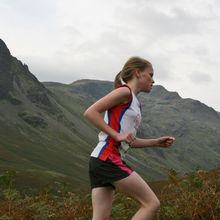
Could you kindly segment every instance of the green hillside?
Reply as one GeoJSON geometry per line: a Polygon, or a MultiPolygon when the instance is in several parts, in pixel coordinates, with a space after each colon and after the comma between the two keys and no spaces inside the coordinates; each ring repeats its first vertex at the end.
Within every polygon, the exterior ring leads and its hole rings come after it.
{"type": "MultiPolygon", "coordinates": [[[[175,92],[170,92],[161,86],[155,86],[151,94],[143,94],[139,97],[142,103],[143,119],[141,128],[138,135],[141,137],[157,137],[163,135],[175,135],[176,141],[173,147],[169,149],[156,148],[140,149],[132,149],[127,157],[131,165],[138,171],[147,178],[158,179],[165,177],[167,169],[175,168],[182,174],[196,168],[210,169],[220,164],[220,153],[219,149],[220,143],[220,118],[217,112],[213,109],[196,100],[188,99],[183,99],[175,92]]],[[[80,80],[68,85],[53,83],[44,83],[44,85],[54,93],[57,98],[59,103],[64,103],[64,105],[73,112],[75,108],[74,101],[77,96],[84,97],[87,101],[88,105],[111,90],[113,85],[112,82],[99,81],[95,80],[80,80]],[[99,96],[95,93],[99,88],[99,96]],[[68,97],[67,101],[62,97],[68,97]]]]}
{"type": "MultiPolygon", "coordinates": [[[[82,114],[88,106],[111,90],[113,86],[112,82],[93,80],[80,80],[68,85],[52,82],[41,83],[29,70],[27,65],[13,57],[3,41],[0,40],[0,152],[0,164],[1,170],[12,168],[29,172],[42,173],[49,176],[68,177],[77,185],[81,184],[88,185],[88,176],[87,172],[89,155],[96,143],[98,131],[86,121],[82,114]]],[[[148,180],[156,180],[165,178],[167,170],[172,168],[181,173],[188,172],[196,168],[209,169],[220,165],[220,116],[215,110],[198,101],[190,99],[183,99],[175,92],[170,92],[161,86],[155,86],[151,94],[143,94],[139,97],[142,103],[143,119],[141,128],[138,136],[145,137],[157,137],[161,135],[173,135],[176,139],[174,146],[169,149],[152,148],[131,150],[127,157],[129,163],[148,180]]]]}
{"type": "Polygon", "coordinates": [[[52,93],[29,72],[27,65],[23,64],[14,57],[11,56],[9,51],[3,41],[0,41],[0,89],[1,93],[0,102],[0,158],[0,165],[2,169],[13,168],[27,170],[38,170],[46,172],[51,171],[58,174],[66,175],[72,177],[73,181],[78,182],[86,183],[88,177],[85,171],[89,154],[91,150],[91,137],[95,137],[95,133],[92,129],[85,133],[89,129],[86,121],[80,119],[77,115],[70,112],[57,102],[52,93]]]}

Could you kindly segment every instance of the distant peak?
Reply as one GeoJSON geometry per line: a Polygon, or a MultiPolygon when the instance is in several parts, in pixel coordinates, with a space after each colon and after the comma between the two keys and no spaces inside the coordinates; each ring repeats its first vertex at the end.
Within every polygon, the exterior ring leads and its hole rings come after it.
{"type": "Polygon", "coordinates": [[[0,58],[4,56],[10,56],[11,55],[10,52],[5,43],[1,38],[0,40],[0,58]]]}
{"type": "Polygon", "coordinates": [[[153,86],[162,91],[167,91],[168,93],[168,91],[164,86],[160,85],[155,85],[153,86]]]}
{"type": "Polygon", "coordinates": [[[70,84],[71,85],[79,85],[88,83],[93,82],[110,82],[108,81],[93,79],[79,79],[81,80],[77,80],[70,84]]]}
{"type": "Polygon", "coordinates": [[[163,99],[179,99],[181,98],[177,92],[168,91],[166,88],[160,85],[156,85],[152,87],[154,88],[153,89],[150,94],[150,95],[154,97],[159,97],[163,99]]]}
{"type": "Polygon", "coordinates": [[[5,44],[3,40],[0,38],[0,45],[3,44],[5,44]]]}
{"type": "Polygon", "coordinates": [[[72,84],[77,84],[84,83],[92,81],[91,79],[79,79],[81,80],[77,80],[71,83],[72,84]]]}

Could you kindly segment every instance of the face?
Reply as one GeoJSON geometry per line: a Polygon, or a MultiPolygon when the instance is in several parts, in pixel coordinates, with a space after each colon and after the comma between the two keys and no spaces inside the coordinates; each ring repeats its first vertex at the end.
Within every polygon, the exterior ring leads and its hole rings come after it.
{"type": "Polygon", "coordinates": [[[139,72],[139,87],[141,92],[144,92],[148,93],[150,92],[152,88],[154,83],[153,76],[154,72],[153,74],[153,68],[151,67],[146,68],[144,71],[139,72]]]}

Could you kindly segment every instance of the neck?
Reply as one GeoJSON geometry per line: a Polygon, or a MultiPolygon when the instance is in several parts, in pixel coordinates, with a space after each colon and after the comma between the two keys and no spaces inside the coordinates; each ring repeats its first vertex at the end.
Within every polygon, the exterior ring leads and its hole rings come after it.
{"type": "Polygon", "coordinates": [[[133,93],[137,96],[140,91],[138,88],[136,80],[132,80],[127,83],[127,84],[131,89],[133,93]]]}

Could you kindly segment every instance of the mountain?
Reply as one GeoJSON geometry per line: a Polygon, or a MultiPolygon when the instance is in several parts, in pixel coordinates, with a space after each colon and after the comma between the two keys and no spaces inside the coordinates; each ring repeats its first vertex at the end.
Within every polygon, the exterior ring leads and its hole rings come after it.
{"type": "MultiPolygon", "coordinates": [[[[76,186],[88,185],[88,176],[87,172],[89,155],[96,143],[98,130],[89,124],[82,115],[86,108],[113,88],[113,82],[93,80],[81,80],[68,84],[49,82],[41,83],[29,70],[27,65],[13,57],[4,42],[0,39],[0,152],[0,170],[15,168],[21,171],[36,173],[36,179],[42,173],[46,176],[54,176],[58,178],[69,177],[76,186]]],[[[176,139],[174,146],[168,149],[157,148],[131,149],[127,157],[129,163],[136,171],[149,180],[165,179],[167,170],[174,169],[183,174],[196,168],[209,169],[220,165],[220,114],[213,109],[196,100],[190,99],[183,99],[175,92],[170,92],[161,86],[155,86],[150,94],[141,94],[139,98],[142,104],[142,124],[138,136],[143,137],[157,137],[163,135],[173,135],[176,139]]]]}
{"type": "MultiPolygon", "coordinates": [[[[154,87],[150,94],[141,94],[139,98],[142,104],[142,124],[138,135],[141,137],[146,137],[150,138],[165,135],[173,135],[176,139],[174,146],[168,149],[156,148],[132,149],[127,157],[130,164],[138,171],[147,178],[155,179],[164,178],[168,169],[174,169],[183,174],[197,168],[208,169],[220,165],[220,119],[219,115],[215,110],[196,100],[190,99],[182,99],[177,92],[170,92],[160,85],[154,87]]],[[[112,82],[93,80],[80,80],[68,85],[50,82],[44,84],[57,98],[58,102],[63,104],[67,109],[75,109],[73,99],[78,96],[87,97],[87,102],[93,102],[107,93],[112,90],[113,86],[112,82]],[[63,98],[68,96],[68,101],[63,98]]]]}
{"type": "MultiPolygon", "coordinates": [[[[62,176],[63,175],[72,176],[76,183],[80,181],[85,183],[88,178],[85,172],[85,163],[91,150],[91,138],[97,134],[94,129],[88,129],[88,123],[83,117],[79,118],[77,114],[73,114],[56,101],[54,94],[50,91],[29,71],[28,66],[15,58],[10,53],[4,42],[0,39],[0,132],[0,165],[2,169],[14,167],[21,170],[37,171],[42,170],[46,172],[50,171],[54,175],[62,176]],[[87,142],[87,136],[89,139],[87,142]]],[[[80,101],[80,97],[76,97],[75,103],[80,101]]]]}

